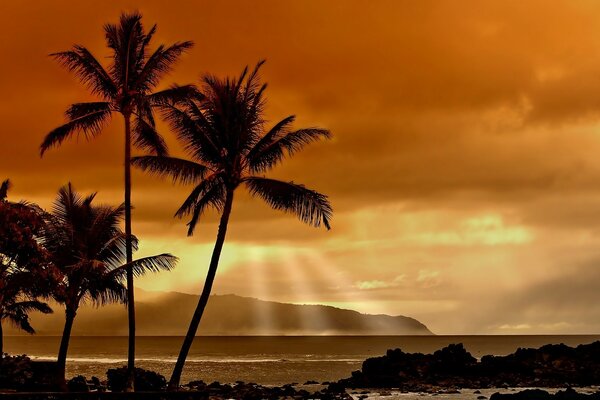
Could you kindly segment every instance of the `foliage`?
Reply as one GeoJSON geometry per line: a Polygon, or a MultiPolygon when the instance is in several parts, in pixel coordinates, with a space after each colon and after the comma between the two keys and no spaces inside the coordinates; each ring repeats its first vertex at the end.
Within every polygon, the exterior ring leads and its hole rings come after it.
{"type": "Polygon", "coordinates": [[[69,392],[88,392],[89,390],[86,378],[82,375],[78,375],[68,380],[67,385],[69,392]]]}
{"type": "MultiPolygon", "coordinates": [[[[135,368],[135,381],[134,385],[137,391],[157,391],[164,390],[166,386],[166,381],[165,377],[156,372],[139,368],[135,368]]],[[[127,381],[127,367],[119,367],[121,368],[108,369],[107,374],[108,384],[108,389],[114,392],[121,392],[125,390],[127,381]]]]}
{"type": "Polygon", "coordinates": [[[22,390],[30,387],[33,382],[34,374],[32,368],[31,360],[25,355],[10,356],[6,354],[0,354],[0,388],[5,389],[22,390]]]}
{"type": "Polygon", "coordinates": [[[0,188],[0,320],[6,319],[19,328],[29,333],[35,333],[29,322],[29,312],[34,311],[45,313],[53,312],[48,305],[37,300],[38,296],[47,294],[51,287],[53,271],[48,261],[47,253],[40,241],[40,237],[43,233],[45,228],[41,210],[37,206],[22,202],[18,203],[10,202],[6,198],[10,185],[8,180],[3,182],[0,188]]]}
{"type": "Polygon", "coordinates": [[[125,264],[125,236],[120,227],[124,212],[124,206],[93,205],[95,194],[84,197],[76,193],[70,184],[60,189],[52,211],[45,216],[46,224],[43,241],[57,270],[58,279],[53,295],[56,301],[75,311],[83,301],[98,305],[114,302],[124,302],[126,298],[126,289],[122,282],[129,265],[137,275],[149,271],[169,270],[174,267],[177,258],[169,254],[165,254],[138,259],[131,264],[125,264]]]}
{"type": "Polygon", "coordinates": [[[251,73],[247,67],[239,77],[220,79],[210,75],[204,76],[202,90],[177,99],[164,99],[159,104],[164,117],[183,144],[189,159],[161,156],[134,157],[131,164],[153,174],[170,177],[174,182],[195,185],[190,194],[175,214],[179,217],[191,216],[188,226],[188,235],[193,235],[198,220],[207,209],[212,208],[221,213],[219,227],[204,286],[181,349],[168,386],[174,389],[178,387],[184,364],[210,296],[226,234],[233,203],[234,192],[243,183],[252,195],[261,198],[272,208],[296,215],[300,220],[314,227],[324,226],[329,229],[333,210],[326,196],[299,184],[266,178],[261,175],[274,167],[287,156],[291,156],[310,143],[331,137],[328,130],[316,128],[292,130],[293,116],[289,116],[267,130],[264,114],[266,84],[261,84],[258,71],[264,62],[259,62],[251,73]]]}
{"type": "Polygon", "coordinates": [[[238,78],[220,79],[208,74],[203,79],[203,89],[184,98],[162,100],[160,106],[164,117],[183,144],[190,159],[154,156],[135,157],[132,162],[136,166],[155,175],[171,177],[174,182],[185,184],[193,183],[195,187],[176,213],[178,217],[191,216],[188,226],[188,234],[192,235],[199,218],[209,207],[223,212],[227,194],[243,183],[251,194],[261,198],[273,208],[294,214],[303,222],[316,227],[323,225],[329,230],[332,208],[326,196],[299,184],[271,179],[258,175],[268,171],[281,162],[285,156],[291,156],[308,144],[331,136],[328,130],[316,128],[291,129],[295,116],[288,116],[266,131],[263,112],[265,104],[264,93],[267,84],[260,84],[259,76],[260,62],[251,73],[246,68],[238,78]]]}
{"type": "Polygon", "coordinates": [[[123,13],[118,24],[106,24],[104,28],[106,43],[111,52],[109,65],[105,67],[85,46],[75,45],[70,50],[51,54],[55,59],[68,70],[75,74],[91,93],[100,97],[101,101],[72,104],[66,111],[67,122],[47,134],[41,146],[42,154],[51,147],[59,145],[65,140],[77,133],[82,133],[87,138],[96,137],[115,112],[134,119],[133,141],[137,147],[159,154],[166,154],[166,144],[156,130],[153,109],[157,103],[166,99],[174,100],[196,89],[192,86],[177,86],[153,93],[161,78],[170,71],[181,55],[192,47],[193,43],[189,41],[177,42],[169,46],[159,45],[153,52],[149,52],[149,45],[157,29],[156,24],[148,30],[143,27],[141,13],[123,13]]]}

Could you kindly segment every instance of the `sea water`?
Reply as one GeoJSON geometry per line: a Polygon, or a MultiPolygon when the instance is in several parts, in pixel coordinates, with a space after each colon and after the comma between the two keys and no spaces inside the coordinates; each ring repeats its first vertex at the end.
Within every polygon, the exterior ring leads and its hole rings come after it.
{"type": "MultiPolygon", "coordinates": [[[[232,383],[239,380],[267,385],[279,385],[287,383],[304,383],[310,379],[318,382],[333,381],[350,376],[351,372],[360,368],[363,360],[369,357],[384,355],[387,349],[399,348],[406,352],[430,353],[452,343],[463,343],[466,349],[477,359],[486,354],[503,355],[511,353],[520,347],[537,347],[551,343],[555,344],[562,343],[572,346],[600,340],[600,335],[547,336],[543,335],[512,336],[319,336],[197,337],[190,351],[181,381],[201,380],[208,382],[232,383]]],[[[67,362],[67,376],[83,375],[89,378],[93,375],[105,380],[107,369],[125,365],[127,354],[127,337],[88,337],[71,337],[67,362]]],[[[168,377],[175,363],[183,337],[138,337],[136,343],[137,366],[156,371],[168,377]]],[[[33,336],[10,336],[5,338],[5,351],[11,354],[27,354],[34,359],[51,360],[56,358],[61,337],[33,336]]]]}

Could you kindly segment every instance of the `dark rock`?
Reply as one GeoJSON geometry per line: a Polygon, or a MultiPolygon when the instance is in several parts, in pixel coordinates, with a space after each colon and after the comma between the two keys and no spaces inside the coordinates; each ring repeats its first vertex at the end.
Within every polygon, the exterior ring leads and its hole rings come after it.
{"type": "MultiPolygon", "coordinates": [[[[145,370],[141,368],[135,368],[134,373],[134,385],[137,391],[163,391],[166,387],[166,380],[164,376],[153,371],[145,370]]],[[[107,372],[107,385],[110,390],[114,392],[121,392],[125,390],[127,381],[127,367],[119,367],[121,368],[109,369],[107,372]]]]}
{"type": "Polygon", "coordinates": [[[431,354],[405,353],[399,349],[388,350],[385,356],[370,358],[364,361],[361,370],[353,372],[350,378],[342,379],[338,383],[344,387],[351,388],[369,387],[378,388],[389,388],[396,387],[403,391],[435,393],[439,388],[542,387],[588,386],[600,385],[600,340],[593,343],[570,347],[563,344],[542,346],[538,349],[518,349],[515,353],[504,356],[484,356],[479,362],[459,344],[450,345],[431,354]]]}
{"type": "Polygon", "coordinates": [[[86,378],[82,375],[78,375],[69,380],[68,379],[67,385],[69,393],[70,392],[87,392],[90,390],[89,389],[86,378]]]}
{"type": "Polygon", "coordinates": [[[490,398],[490,400],[600,400],[600,391],[592,394],[577,393],[573,388],[568,388],[565,390],[556,392],[555,394],[551,394],[546,391],[538,389],[530,389],[514,393],[506,394],[494,393],[490,398]]]}

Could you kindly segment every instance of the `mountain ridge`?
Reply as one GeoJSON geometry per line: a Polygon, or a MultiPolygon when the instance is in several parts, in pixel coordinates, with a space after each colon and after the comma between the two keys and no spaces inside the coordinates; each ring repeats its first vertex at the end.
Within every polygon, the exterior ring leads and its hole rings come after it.
{"type": "MultiPolygon", "coordinates": [[[[235,336],[272,335],[429,335],[433,334],[425,325],[413,318],[400,315],[394,316],[383,314],[367,314],[352,310],[327,305],[313,304],[295,304],[264,300],[232,294],[212,294],[197,335],[201,336],[224,335],[235,336]]],[[[197,295],[175,292],[152,292],[140,291],[136,305],[137,332],[139,336],[184,336],[197,303],[197,295]]],[[[122,305],[110,305],[98,309],[88,306],[80,308],[71,334],[78,336],[118,336],[127,334],[126,311],[122,305]]],[[[55,313],[47,316],[38,314],[32,315],[32,324],[39,335],[50,336],[61,334],[64,321],[64,315],[60,306],[52,303],[55,313]]],[[[19,334],[17,330],[6,327],[7,334],[19,334]]]]}

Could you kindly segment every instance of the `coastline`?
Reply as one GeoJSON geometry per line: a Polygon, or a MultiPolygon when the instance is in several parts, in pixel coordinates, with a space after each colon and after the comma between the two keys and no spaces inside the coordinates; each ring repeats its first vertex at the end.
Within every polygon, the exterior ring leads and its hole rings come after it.
{"type": "MultiPolygon", "coordinates": [[[[304,399],[330,399],[401,398],[409,400],[425,396],[439,396],[457,400],[490,400],[493,393],[512,394],[535,388],[552,393],[569,388],[576,387],[579,393],[586,394],[596,393],[600,384],[600,341],[571,347],[563,344],[550,344],[537,348],[520,348],[513,353],[502,356],[486,355],[477,360],[460,344],[453,344],[428,354],[404,352],[400,349],[389,349],[385,355],[365,359],[359,368],[343,379],[328,381],[308,380],[302,383],[297,374],[290,374],[286,384],[259,384],[252,380],[234,380],[205,381],[194,379],[182,385],[182,391],[188,394],[190,399],[214,398],[267,399],[285,398],[304,399]]],[[[75,393],[91,391],[118,393],[125,368],[112,369],[106,372],[109,381],[87,375],[75,377],[69,381],[69,389],[75,393]]],[[[166,386],[165,377],[150,370],[140,370],[136,381],[140,378],[140,390],[164,395],[166,399],[180,398],[164,391],[166,386]]],[[[48,377],[53,363],[37,361],[32,363],[42,375],[48,377]]],[[[224,360],[220,364],[240,375],[233,363],[224,360]]],[[[289,360],[269,360],[280,369],[289,360]]],[[[47,383],[39,388],[47,391],[50,387],[47,383]]],[[[15,365],[25,365],[22,357],[15,365]]],[[[569,396],[578,394],[569,391],[569,396]]]]}

